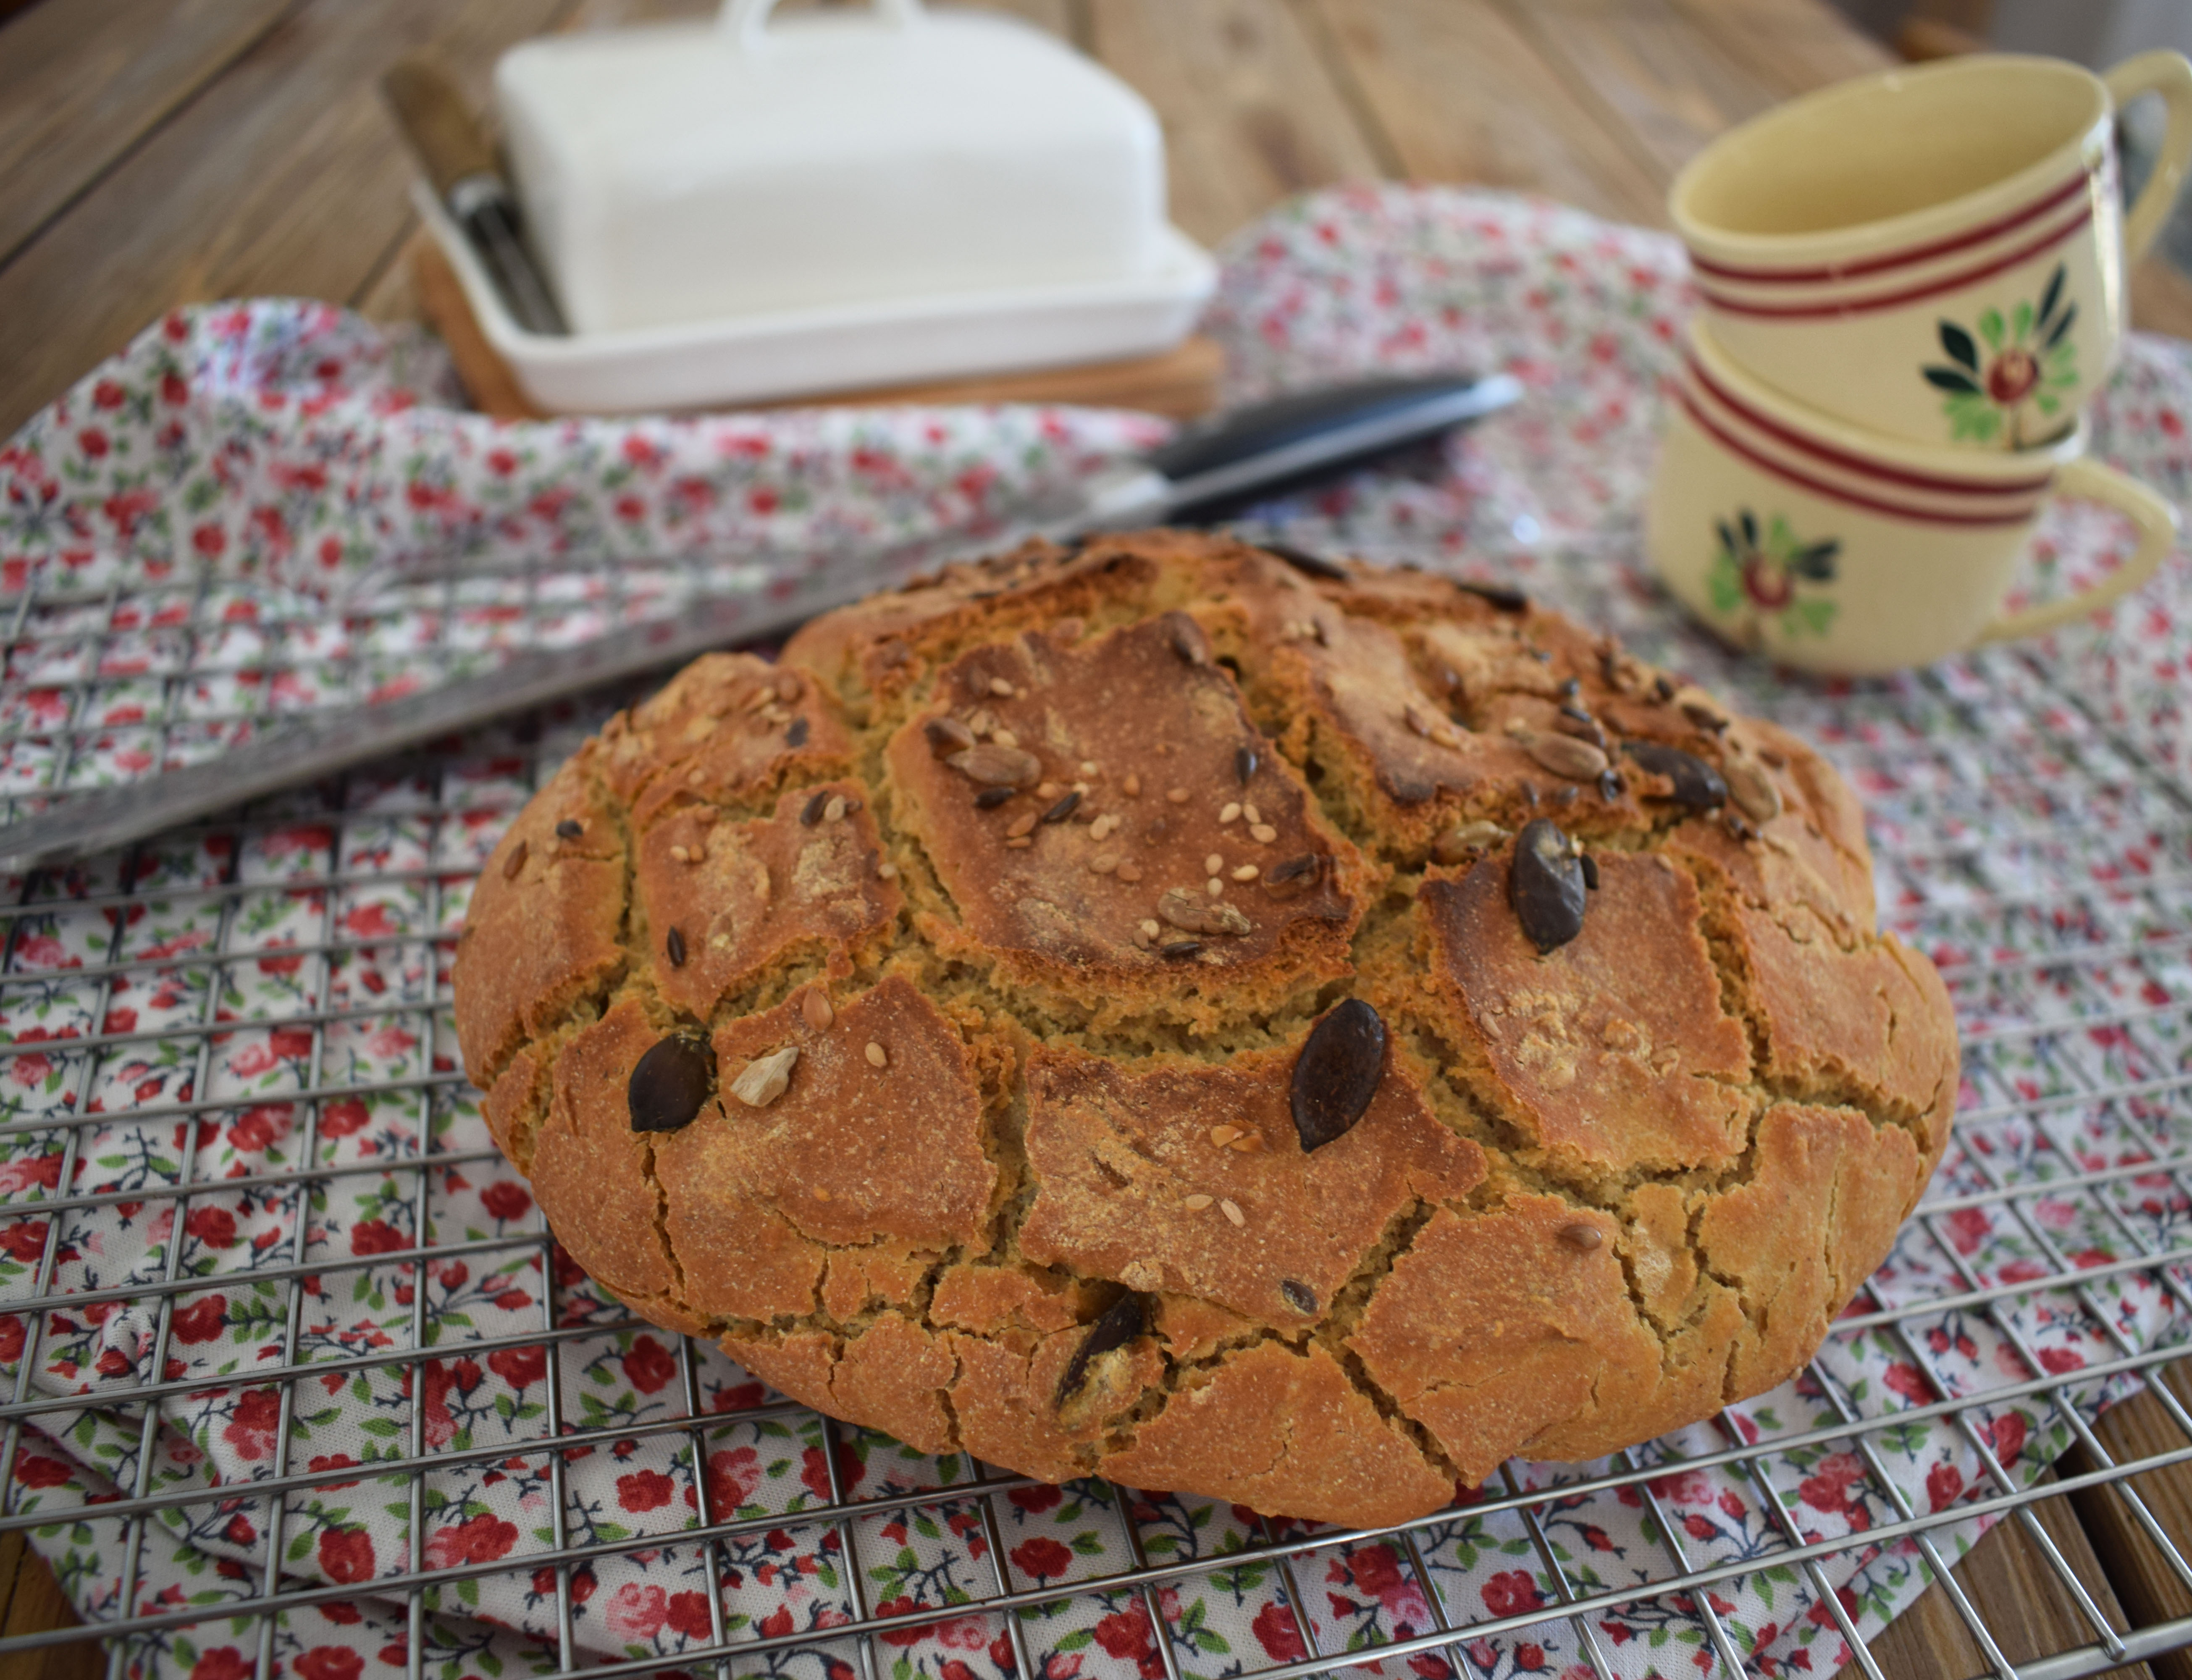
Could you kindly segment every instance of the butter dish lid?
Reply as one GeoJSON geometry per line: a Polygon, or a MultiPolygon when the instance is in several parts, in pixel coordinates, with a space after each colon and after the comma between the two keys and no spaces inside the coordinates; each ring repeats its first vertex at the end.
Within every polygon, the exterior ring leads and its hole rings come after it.
{"type": "Polygon", "coordinates": [[[537,39],[512,49],[497,66],[496,94],[512,170],[538,250],[575,331],[602,331],[849,302],[1134,278],[1166,260],[1162,137],[1147,103],[1110,73],[1032,26],[996,14],[925,9],[916,0],[771,20],[774,0],[729,0],[717,20],[537,39]]]}

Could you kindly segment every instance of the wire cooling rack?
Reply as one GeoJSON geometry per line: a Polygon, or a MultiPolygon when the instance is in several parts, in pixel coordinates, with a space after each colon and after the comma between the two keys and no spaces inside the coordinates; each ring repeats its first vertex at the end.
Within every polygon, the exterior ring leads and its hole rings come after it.
{"type": "MultiPolygon", "coordinates": [[[[2135,1477],[2192,1460],[2192,1414],[2158,1377],[2192,1308],[2192,790],[2099,724],[2036,658],[1994,651],[1901,683],[1836,689],[1774,680],[1688,636],[1632,588],[1572,570],[1561,603],[1619,626],[1633,645],[1822,743],[1871,807],[1883,921],[1941,962],[1965,1026],[1966,1086],[1955,1146],[1889,1266],[1859,1296],[1809,1372],[1826,1421],[1763,1443],[1742,1414],[1580,1471],[1509,1466],[1468,1511],[1552,1590],[1503,1601],[1459,1594],[1431,1556],[1444,1515],[1381,1534],[1421,1593],[1429,1623],[1351,1648],[1320,1611],[1320,1570],[1363,1537],[1236,1516],[1237,1546],[1220,1556],[1160,1541],[1144,1502],[1110,1503],[1118,1544],[1073,1579],[1027,1574],[1006,1546],[1022,1480],[972,1465],[933,1491],[851,1494],[840,1471],[848,1430],[766,1396],[709,1410],[707,1348],[680,1345],[663,1414],[634,1421],[591,1409],[561,1353],[639,1327],[561,1269],[537,1212],[498,1236],[466,1236],[437,1212],[454,1174],[494,1162],[453,1052],[447,970],[470,878],[507,819],[617,696],[514,723],[82,867],[11,883],[0,1011],[65,986],[79,1030],[0,1045],[0,1145],[59,1146],[58,1174],[8,1192],[0,1211],[45,1220],[0,1301],[26,1329],[0,1420],[1,1531],[39,1529],[55,1516],[19,1511],[18,1460],[86,1403],[32,1383],[39,1353],[96,1306],[136,1316],[151,1356],[95,1400],[141,1442],[111,1500],[64,1518],[95,1527],[120,1569],[92,1627],[0,1639],[0,1654],[107,1634],[117,1677],[179,1630],[231,1646],[271,1677],[279,1614],[369,1595],[408,1629],[393,1660],[423,1675],[427,1620],[491,1579],[528,1579],[552,1630],[536,1649],[561,1673],[778,1673],[819,1647],[835,1680],[902,1674],[906,1635],[979,1614],[1023,1677],[1058,1674],[1032,1649],[1042,1613],[1070,1602],[1139,1603],[1159,1635],[1139,1662],[1149,1680],[1219,1672],[1287,1680],[1378,1658],[1436,1661],[1455,1674],[1526,1671],[1630,1672],[1609,1626],[1655,1609],[1681,1631],[1671,1672],[1767,1673],[1722,1596],[1764,1573],[1804,1586],[1871,1676],[1850,1595],[1830,1591],[1831,1566],[1856,1546],[1921,1558],[1993,1672],[2066,1680],[2192,1643],[2192,1616],[2132,1630],[2110,1617],[2034,1514],[2038,1501],[2104,1487],[2192,1602],[2192,1536],[2169,1532],[2135,1477]],[[233,1385],[236,1376],[160,1374],[206,1282],[169,1243],[157,1275],[86,1292],[61,1275],[64,1226],[124,1203],[190,1213],[235,1190],[305,1203],[360,1176],[385,1180],[419,1245],[357,1256],[315,1251],[305,1220],[249,1270],[269,1323],[249,1382],[279,1391],[283,1427],[245,1484],[163,1488],[152,1472],[157,1410],[233,1385]],[[695,1471],[675,1540],[732,1579],[746,1542],[791,1524],[843,1569],[846,1620],[823,1631],[740,1620],[716,1592],[678,1656],[607,1658],[574,1635],[588,1575],[665,1539],[602,1529],[574,1500],[573,1456],[671,1438],[690,1471],[731,1424],[780,1426],[822,1447],[813,1496],[784,1511],[721,1511],[695,1471]],[[538,1414],[481,1446],[430,1443],[419,1407],[396,1405],[373,1483],[410,1510],[408,1553],[354,1586],[284,1574],[281,1542],[298,1500],[368,1472],[300,1466],[287,1436],[334,1370],[408,1395],[431,1359],[496,1355],[548,1348],[538,1414]],[[81,1191],[96,1130],[117,1117],[188,1123],[236,1115],[242,1099],[214,1087],[216,1049],[243,1025],[288,1034],[301,1147],[289,1167],[208,1179],[187,1150],[169,1181],[81,1191]],[[1981,1514],[2026,1527],[2078,1631],[2019,1667],[1948,1569],[1981,1514]],[[536,1466],[546,1515],[504,1557],[430,1556],[421,1539],[438,1475],[522,1460],[536,1466]],[[197,1600],[145,1591],[151,1525],[216,1526],[240,1510],[271,1532],[260,1563],[224,1569],[221,1592],[197,1600]],[[1247,1562],[1269,1574],[1292,1631],[1217,1659],[1167,1605],[1247,1562]],[[987,1541],[950,1599],[883,1603],[874,1569],[924,1517],[987,1541]],[[1609,1494],[1647,1512],[1653,1547],[1630,1582],[1596,1585],[1561,1525],[1578,1499],[1609,1494]],[[1670,1470],[1721,1471],[1753,1493],[1764,1525],[1741,1557],[1713,1551],[1669,1511],[1670,1470]],[[540,1280],[531,1321],[488,1329],[430,1304],[429,1279],[460,1265],[540,1280]],[[1969,1449],[1979,1496],[1938,1506],[1890,1468],[1895,1432],[1931,1422],[1969,1449]],[[385,1346],[307,1346],[307,1303],[368,1283],[392,1289],[408,1325],[385,1346]],[[2182,1442],[2135,1460],[2112,1457],[2089,1421],[2102,1392],[2149,1394],[2182,1442]],[[1994,1420],[2020,1402],[2090,1467],[2030,1486],[1994,1420]],[[1865,1525],[1824,1533],[1799,1501],[1793,1464],[1828,1461],[1865,1525]],[[1923,1384],[1852,1386],[1831,1355],[1862,1338],[1901,1348],[1923,1384]],[[360,1102],[397,1121],[390,1150],[362,1157],[330,1147],[333,1115],[360,1102]],[[2012,1368],[1976,1394],[1949,1371],[1963,1326],[1984,1326],[2012,1368]],[[2048,1360],[2032,1339],[2035,1303],[2086,1347],[2075,1367],[2048,1360]],[[411,1060],[361,1060],[357,1044],[393,1026],[420,1047],[411,1060]],[[1981,1263],[1966,1235],[1975,1220],[2013,1243],[2019,1265],[1981,1263]],[[242,982],[275,949],[291,968],[288,990],[263,995],[242,982]],[[166,998],[157,1025],[136,1026],[117,1003],[166,998]],[[2138,1291],[2163,1308],[2140,1329],[2121,1304],[2138,1291]],[[60,974],[52,952],[73,939],[88,959],[60,974]],[[17,1071],[33,1055],[56,1071],[34,1084],[17,1071]],[[154,1063],[188,1077],[129,1083],[154,1063]],[[270,943],[269,906],[290,920],[270,943]]],[[[16,648],[73,636],[83,649],[59,751],[94,751],[96,669],[125,632],[109,606],[72,626],[16,618],[16,648]]],[[[145,727],[217,729],[254,715],[246,705],[185,717],[181,667],[154,682],[169,709],[145,727]]],[[[218,598],[199,591],[178,631],[201,637],[222,620],[218,598]]]]}

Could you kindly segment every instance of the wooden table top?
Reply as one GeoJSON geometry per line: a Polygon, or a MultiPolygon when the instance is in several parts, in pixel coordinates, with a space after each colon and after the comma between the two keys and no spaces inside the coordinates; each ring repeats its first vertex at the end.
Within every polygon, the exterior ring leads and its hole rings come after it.
{"type": "MultiPolygon", "coordinates": [[[[416,230],[405,194],[414,169],[376,94],[378,77],[402,52],[431,45],[450,62],[482,109],[493,60],[516,40],[543,31],[712,11],[715,0],[31,0],[0,26],[0,437],[174,304],[241,295],[297,294],[345,302],[382,318],[415,313],[405,249],[416,230]]],[[[1467,181],[1544,192],[1613,218],[1662,226],[1664,189],[1679,165],[1717,132],[1788,96],[1892,61],[1821,0],[997,0],[1107,63],[1152,100],[1167,129],[1174,219],[1194,237],[1213,243],[1292,192],[1355,177],[1467,181]]],[[[2192,1613],[2188,1596],[2114,1495],[2101,1491],[2040,1505],[2035,1523],[2001,1523],[1955,1574],[2013,1663],[2086,1640],[2032,1529],[2050,1535],[2104,1604],[2133,1626],[2192,1613]]],[[[1955,1678],[1986,1666],[1948,1596],[1937,1585],[1873,1647],[1887,1674],[1955,1678]]],[[[68,1608],[17,1531],[0,1540],[0,1633],[63,1625],[68,1608]]],[[[2151,263],[2133,278],[2134,320],[2192,337],[2192,284],[2151,263]]],[[[2105,1419],[2100,1438],[2121,1459],[2183,1444],[2143,1396],[2105,1419]]],[[[0,1661],[3,1680],[88,1676],[104,1666],[88,1643],[0,1661]]],[[[2181,1543],[2192,1533],[2192,1484],[2164,1471],[2143,1478],[2149,1509],[2181,1543]]],[[[2154,1673],[2192,1677],[2182,1653],[2155,1660],[2154,1673]]]]}

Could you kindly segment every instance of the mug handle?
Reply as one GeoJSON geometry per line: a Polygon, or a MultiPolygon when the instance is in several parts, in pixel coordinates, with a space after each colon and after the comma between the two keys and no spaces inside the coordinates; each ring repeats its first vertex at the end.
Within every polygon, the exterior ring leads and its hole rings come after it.
{"type": "Polygon", "coordinates": [[[2169,504],[2152,490],[2111,468],[2081,457],[2069,463],[2058,472],[2052,494],[2085,498],[2111,506],[2129,517],[2138,529],[2138,542],[2132,554],[2104,580],[2070,597],[1998,618],[1987,626],[1976,639],[1983,643],[2021,637],[2052,629],[2104,609],[2147,581],[2174,545],[2178,529],[2178,515],[2169,504]]]}
{"type": "Polygon", "coordinates": [[[2160,94],[2167,106],[2166,134],[2150,176],[2126,215],[2123,232],[2126,264],[2137,262],[2160,232],[2175,203],[2192,157],[2192,60],[2173,50],[2158,49],[2134,56],[2111,68],[2101,77],[2118,111],[2132,98],[2148,93],[2160,94]]]}

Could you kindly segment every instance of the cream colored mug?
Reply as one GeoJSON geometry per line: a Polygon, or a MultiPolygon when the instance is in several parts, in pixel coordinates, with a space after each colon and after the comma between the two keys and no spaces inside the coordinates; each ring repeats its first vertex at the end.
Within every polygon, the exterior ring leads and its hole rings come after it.
{"type": "Polygon", "coordinates": [[[1822,412],[1906,440],[2000,449],[2044,447],[2069,434],[2086,400],[2108,377],[2123,329],[2125,271],[2161,231],[2192,156],[2192,62],[2172,51],[2138,55],[2100,77],[2065,60],[2005,54],[1959,58],[1847,82],[1789,102],[1721,136],[1684,168],[1670,190],[1670,213],[1689,251],[1704,311],[1724,351],[1772,386],[1822,412]],[[2149,91],[2166,101],[2168,129],[2153,174],[2126,215],[2119,206],[2112,123],[2123,102],[2149,91]]]}
{"type": "Polygon", "coordinates": [[[1978,643],[2046,631],[2103,608],[2145,581],[2174,544],[2176,516],[2162,498],[2113,470],[2080,457],[2086,441],[2082,424],[2053,444],[2018,454],[1986,453],[1890,441],[1802,409],[1738,369],[1704,323],[1691,322],[1683,378],[1671,409],[1647,514],[1647,549],[1668,589],[1719,635],[1787,664],[1824,673],[1869,676],[1929,663],[1978,643]],[[2138,529],[2136,551],[2099,585],[2069,598],[2001,614],[2027,539],[2053,496],[2089,497],[2121,511],[2138,529]]]}

